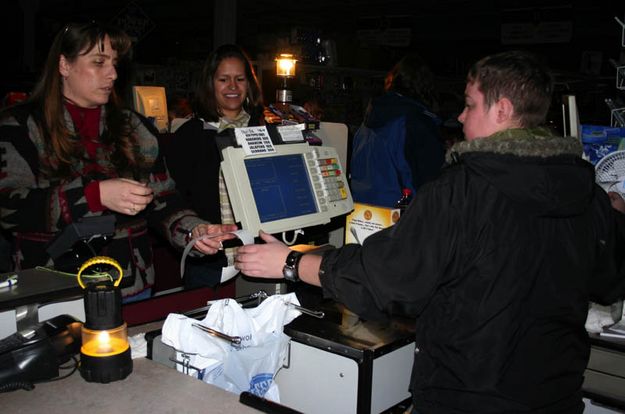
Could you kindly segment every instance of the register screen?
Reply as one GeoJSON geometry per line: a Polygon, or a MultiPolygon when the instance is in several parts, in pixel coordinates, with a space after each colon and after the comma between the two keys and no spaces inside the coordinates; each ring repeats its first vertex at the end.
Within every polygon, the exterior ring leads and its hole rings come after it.
{"type": "Polygon", "coordinates": [[[313,191],[308,176],[302,155],[295,154],[248,159],[244,161],[261,223],[316,213],[317,209],[313,191]]]}

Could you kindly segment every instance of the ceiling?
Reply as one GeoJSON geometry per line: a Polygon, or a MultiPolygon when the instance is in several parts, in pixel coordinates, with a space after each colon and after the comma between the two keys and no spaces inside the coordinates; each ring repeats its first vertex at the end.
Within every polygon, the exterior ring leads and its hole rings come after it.
{"type": "Polygon", "coordinates": [[[339,57],[339,65],[381,70],[388,69],[392,61],[409,49],[417,49],[436,66],[453,71],[456,65],[462,72],[467,62],[473,61],[475,57],[501,49],[500,32],[503,23],[516,20],[528,23],[561,20],[570,22],[572,29],[572,41],[564,44],[530,44],[521,46],[534,49],[552,58],[556,64],[566,67],[579,66],[579,50],[597,50],[618,59],[620,34],[614,16],[624,17],[625,1],[597,0],[592,2],[581,0],[354,0],[317,0],[312,2],[263,0],[131,0],[22,0],[3,3],[2,38],[16,40],[7,42],[6,51],[9,57],[1,69],[6,73],[34,72],[41,65],[54,33],[69,21],[120,21],[141,26],[141,36],[135,46],[135,60],[144,63],[166,63],[175,60],[203,60],[213,48],[213,33],[215,25],[224,21],[221,15],[216,20],[214,9],[235,7],[234,18],[226,18],[225,27],[236,26],[236,42],[248,50],[254,59],[263,54],[271,54],[290,42],[294,27],[334,41],[339,57]],[[384,31],[389,28],[409,29],[408,46],[363,41],[363,31],[384,31]],[[32,42],[23,38],[29,30],[23,16],[22,7],[34,11],[32,42]],[[28,52],[29,43],[34,45],[31,56],[28,52]]]}

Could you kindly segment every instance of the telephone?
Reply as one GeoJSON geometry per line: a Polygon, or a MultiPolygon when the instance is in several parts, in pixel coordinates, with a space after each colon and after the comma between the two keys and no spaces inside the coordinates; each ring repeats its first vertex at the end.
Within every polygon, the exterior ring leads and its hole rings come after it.
{"type": "Polygon", "coordinates": [[[82,323],[69,315],[60,315],[27,328],[0,340],[0,393],[20,389],[30,390],[34,387],[34,383],[52,379],[59,377],[59,366],[65,364],[76,354],[80,352],[82,323]]]}

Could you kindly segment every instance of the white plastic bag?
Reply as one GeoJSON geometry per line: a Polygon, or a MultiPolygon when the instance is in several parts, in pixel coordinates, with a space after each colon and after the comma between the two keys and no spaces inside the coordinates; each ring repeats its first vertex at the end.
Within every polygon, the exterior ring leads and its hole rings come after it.
{"type": "Polygon", "coordinates": [[[587,332],[594,333],[599,333],[603,331],[605,327],[612,325],[621,320],[623,312],[623,301],[617,301],[611,305],[605,306],[590,302],[589,305],[589,309],[585,326],[587,332]]]}
{"type": "MultiPolygon", "coordinates": [[[[162,342],[176,348],[178,360],[186,360],[189,366],[198,370],[191,369],[188,373],[203,381],[238,394],[245,391],[279,402],[279,391],[273,379],[278,370],[282,365],[287,350],[289,338],[283,332],[283,326],[301,314],[288,304],[300,305],[295,294],[272,295],[255,308],[244,309],[234,299],[225,299],[213,302],[205,318],[201,321],[178,314],[169,314],[162,329],[162,342]],[[193,326],[197,323],[230,336],[237,336],[241,338],[240,346],[226,340],[209,334],[193,326]]],[[[178,371],[184,371],[185,367],[178,365],[178,371]]]]}

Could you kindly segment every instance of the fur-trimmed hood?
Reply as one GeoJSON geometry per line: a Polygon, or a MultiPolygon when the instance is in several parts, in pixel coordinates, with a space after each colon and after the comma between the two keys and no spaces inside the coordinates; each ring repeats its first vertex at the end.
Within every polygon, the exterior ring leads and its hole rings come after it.
{"type": "Polygon", "coordinates": [[[517,205],[529,213],[541,216],[560,217],[580,214],[587,209],[595,189],[594,180],[594,170],[591,164],[581,159],[582,147],[577,139],[570,137],[560,137],[550,134],[547,129],[512,129],[503,131],[486,138],[464,141],[456,144],[451,148],[446,157],[449,164],[461,164],[493,185],[517,205]]]}
{"type": "Polygon", "coordinates": [[[539,157],[543,158],[561,155],[569,155],[582,156],[583,148],[579,141],[572,137],[561,137],[552,135],[548,129],[544,128],[527,129],[519,128],[505,130],[486,138],[476,139],[469,141],[462,141],[455,144],[447,154],[447,162],[450,162],[459,155],[472,152],[485,152],[497,154],[503,154],[514,155],[522,157],[539,157]]]}

